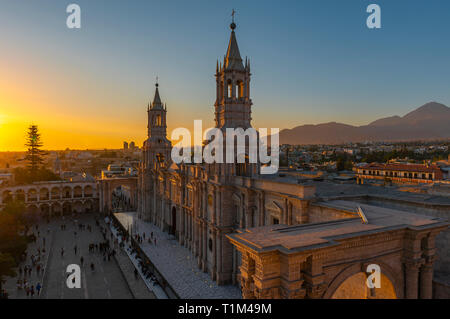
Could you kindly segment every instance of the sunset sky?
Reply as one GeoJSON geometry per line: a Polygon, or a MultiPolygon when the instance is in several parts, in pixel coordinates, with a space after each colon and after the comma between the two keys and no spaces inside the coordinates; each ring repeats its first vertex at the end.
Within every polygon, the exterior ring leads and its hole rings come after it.
{"type": "Polygon", "coordinates": [[[214,72],[217,58],[222,60],[227,48],[232,7],[236,9],[237,37],[241,55],[251,58],[252,75],[253,127],[291,128],[298,125],[335,121],[361,126],[381,117],[404,114],[431,100],[450,105],[450,4],[449,0],[405,1],[325,0],[261,1],[163,0],[159,1],[79,0],[66,1],[50,0],[28,1],[0,0],[0,151],[24,151],[25,130],[31,123],[39,126],[46,149],[121,148],[123,141],[135,141],[140,147],[146,136],[146,104],[153,99],[155,76],[159,77],[161,98],[168,104],[168,133],[177,127],[192,128],[194,119],[203,119],[205,129],[213,125],[215,90],[214,72]],[[366,6],[371,3],[380,4],[382,11],[382,29],[370,31],[366,25],[366,6]],[[66,27],[66,7],[71,2],[81,6],[82,29],[72,30],[66,27]]]}

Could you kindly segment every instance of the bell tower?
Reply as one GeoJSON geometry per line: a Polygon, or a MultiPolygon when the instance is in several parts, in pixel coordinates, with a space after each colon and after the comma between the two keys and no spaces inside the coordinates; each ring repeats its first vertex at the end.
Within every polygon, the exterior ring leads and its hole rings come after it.
{"type": "Polygon", "coordinates": [[[148,104],[147,110],[148,116],[148,137],[144,145],[144,159],[145,167],[155,169],[159,167],[168,167],[168,163],[170,162],[171,150],[172,146],[170,141],[167,138],[167,122],[166,124],[167,107],[161,101],[158,87],[160,86],[157,82],[154,87],[156,87],[153,102],[148,104]]]}
{"type": "MultiPolygon", "coordinates": [[[[215,126],[222,131],[224,142],[227,138],[227,128],[234,129],[240,128],[246,130],[252,127],[251,122],[251,111],[252,101],[250,97],[250,82],[251,78],[250,67],[250,62],[247,57],[244,63],[241,57],[235,33],[236,25],[234,21],[234,9],[233,12],[233,20],[230,25],[231,33],[228,45],[227,51],[222,62],[217,61],[216,68],[216,88],[215,115],[215,126]]],[[[238,159],[242,154],[237,155],[236,138],[234,142],[235,161],[233,165],[221,165],[219,166],[223,176],[256,176],[259,171],[259,163],[251,163],[249,157],[251,147],[247,143],[245,147],[244,161],[238,159]]],[[[227,147],[225,144],[223,154],[226,154],[227,147]]]]}
{"type": "Polygon", "coordinates": [[[250,98],[250,62],[247,57],[244,64],[239,51],[235,33],[236,25],[233,20],[230,26],[231,33],[227,51],[224,57],[223,63],[218,61],[216,67],[216,88],[215,117],[216,127],[224,131],[227,128],[243,128],[244,130],[251,127],[251,108],[252,102],[250,98]]]}

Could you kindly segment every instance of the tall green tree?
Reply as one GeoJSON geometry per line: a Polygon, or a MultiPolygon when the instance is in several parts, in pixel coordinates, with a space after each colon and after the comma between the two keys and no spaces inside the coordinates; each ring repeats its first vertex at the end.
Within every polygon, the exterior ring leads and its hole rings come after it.
{"type": "Polygon", "coordinates": [[[25,145],[28,149],[27,154],[25,158],[28,162],[28,168],[30,172],[31,177],[33,181],[37,179],[39,169],[43,162],[43,157],[44,153],[40,148],[44,145],[41,141],[41,136],[38,129],[38,125],[30,125],[28,129],[27,136],[27,141],[25,145]]]}

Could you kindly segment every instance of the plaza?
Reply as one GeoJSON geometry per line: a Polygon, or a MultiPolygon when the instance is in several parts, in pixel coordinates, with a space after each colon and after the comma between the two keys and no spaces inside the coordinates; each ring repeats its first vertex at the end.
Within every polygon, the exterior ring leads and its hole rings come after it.
{"type": "MultiPolygon", "coordinates": [[[[114,257],[104,260],[101,252],[89,252],[89,245],[93,243],[99,243],[104,241],[100,228],[96,225],[94,215],[84,215],[75,221],[69,218],[57,218],[48,223],[40,223],[37,230],[33,226],[33,231],[36,235],[38,230],[40,235],[35,243],[30,243],[27,250],[27,259],[19,266],[31,265],[31,255],[37,256],[37,248],[43,248],[43,237],[46,241],[45,252],[40,257],[40,262],[43,266],[43,270],[38,273],[34,266],[30,276],[25,277],[30,285],[36,286],[38,282],[42,285],[41,295],[27,296],[24,289],[17,289],[17,278],[23,279],[24,275],[7,279],[4,287],[8,293],[10,299],[22,299],[26,298],[41,299],[128,299],[135,298],[133,291],[137,289],[133,287],[143,283],[141,278],[129,277],[127,282],[122,268],[127,266],[128,272],[132,274],[132,268],[126,262],[131,263],[128,258],[114,257]],[[66,285],[67,274],[66,269],[69,264],[77,264],[81,266],[81,289],[69,289],[66,285]],[[78,226],[80,223],[86,226],[86,230],[80,230],[78,226]],[[79,262],[82,255],[84,259],[83,265],[79,262]],[[60,228],[63,224],[67,225],[64,231],[60,228]],[[94,271],[90,267],[90,263],[94,263],[94,271]],[[87,230],[87,224],[91,227],[92,231],[87,230]],[[61,256],[62,247],[65,255],[61,256]],[[76,244],[77,249],[76,254],[74,248],[76,244]]],[[[138,296],[141,298],[156,298],[152,293],[147,290],[138,296]]],[[[118,255],[123,254],[120,250],[116,250],[118,255]]]]}
{"type": "Polygon", "coordinates": [[[157,226],[139,219],[136,212],[125,212],[113,214],[125,229],[130,229],[133,234],[140,234],[141,236],[145,233],[148,238],[152,232],[155,239],[156,237],[156,245],[145,241],[139,246],[172,287],[181,299],[228,299],[241,298],[241,293],[239,287],[232,285],[219,285],[206,273],[197,268],[197,260],[193,258],[189,250],[179,244],[174,236],[160,230],[157,226]]]}

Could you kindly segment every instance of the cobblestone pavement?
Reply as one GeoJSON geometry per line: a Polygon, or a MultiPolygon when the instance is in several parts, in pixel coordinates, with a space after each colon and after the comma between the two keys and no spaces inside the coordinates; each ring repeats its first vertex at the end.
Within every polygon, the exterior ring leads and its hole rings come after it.
{"type": "Polygon", "coordinates": [[[130,229],[129,226],[133,224],[133,234],[138,233],[142,234],[145,233],[147,239],[151,232],[156,236],[156,246],[145,241],[141,247],[158,270],[165,278],[181,298],[191,299],[198,298],[224,299],[235,298],[241,298],[241,293],[238,287],[231,285],[220,286],[211,280],[210,276],[202,271],[197,266],[197,262],[188,249],[180,245],[173,236],[163,232],[156,226],[138,219],[136,213],[115,213],[117,218],[126,229],[130,229]]]}
{"type": "Polygon", "coordinates": [[[89,243],[98,243],[104,241],[103,237],[92,215],[81,217],[78,222],[92,227],[92,233],[87,230],[80,231],[73,221],[67,218],[63,221],[62,219],[55,220],[48,224],[41,224],[39,228],[41,235],[37,242],[29,245],[27,250],[28,254],[27,261],[20,266],[31,265],[30,255],[36,254],[38,246],[42,247],[42,237],[46,236],[46,254],[41,256],[41,261],[46,267],[46,271],[38,273],[34,267],[31,276],[27,278],[30,284],[35,285],[39,282],[44,286],[40,296],[27,297],[25,291],[17,289],[16,278],[8,278],[5,287],[11,299],[18,298],[67,299],[128,299],[134,297],[115,259],[103,260],[103,255],[99,252],[89,253],[89,243]],[[69,289],[66,285],[67,274],[66,269],[69,264],[77,264],[81,266],[81,288],[69,289]],[[84,257],[84,266],[80,265],[80,256],[84,257]],[[66,223],[66,229],[61,231],[61,224],[66,223]],[[93,262],[96,270],[91,270],[89,266],[93,262]],[[61,247],[66,251],[61,257],[61,247]],[[76,244],[77,252],[73,251],[76,244]]]}

